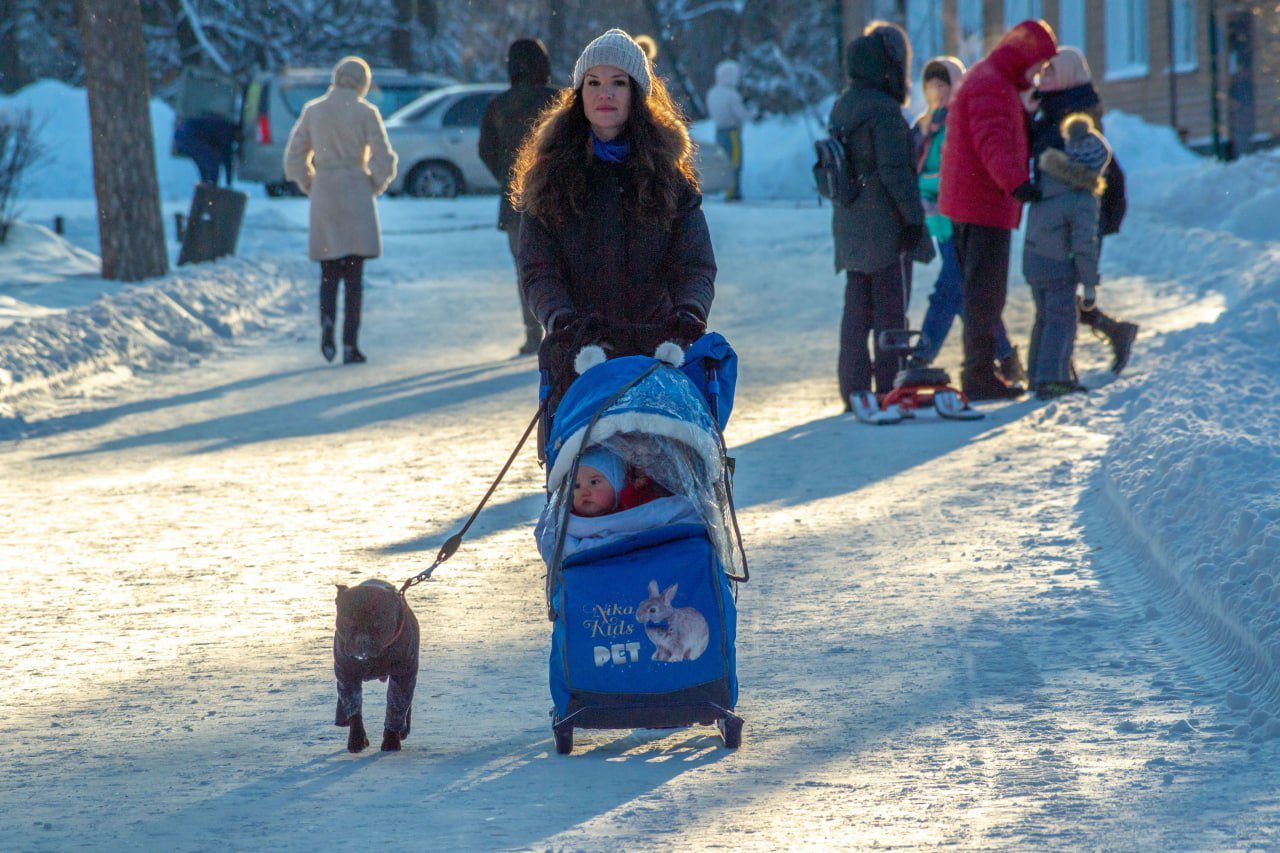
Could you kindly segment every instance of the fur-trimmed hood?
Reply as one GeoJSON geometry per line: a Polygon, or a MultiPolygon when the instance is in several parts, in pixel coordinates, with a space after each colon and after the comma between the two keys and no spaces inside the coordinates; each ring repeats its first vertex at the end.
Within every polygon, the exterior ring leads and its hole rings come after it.
{"type": "MultiPolygon", "coordinates": [[[[1101,196],[1106,186],[1105,180],[1100,174],[1089,167],[1071,160],[1061,149],[1049,148],[1041,154],[1038,161],[1041,175],[1054,179],[1064,185],[1066,190],[1086,190],[1097,196],[1101,196]]],[[[1052,194],[1053,187],[1047,183],[1041,190],[1046,194],[1052,194]]]]}

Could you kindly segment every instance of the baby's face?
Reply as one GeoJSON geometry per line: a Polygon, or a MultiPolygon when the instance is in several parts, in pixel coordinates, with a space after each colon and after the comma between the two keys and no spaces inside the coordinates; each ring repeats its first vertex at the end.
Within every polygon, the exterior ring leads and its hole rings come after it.
{"type": "Polygon", "coordinates": [[[580,464],[575,481],[573,496],[573,512],[579,516],[592,517],[606,514],[612,511],[616,504],[616,493],[607,478],[598,469],[580,464]]]}

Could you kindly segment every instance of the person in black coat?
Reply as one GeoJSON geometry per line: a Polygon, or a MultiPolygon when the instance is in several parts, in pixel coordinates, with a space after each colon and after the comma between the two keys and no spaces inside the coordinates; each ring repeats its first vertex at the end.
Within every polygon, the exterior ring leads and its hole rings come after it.
{"type": "MultiPolygon", "coordinates": [[[[1092,82],[1089,67],[1083,54],[1071,47],[1063,47],[1042,72],[1035,95],[1040,99],[1031,129],[1031,146],[1033,162],[1038,163],[1040,154],[1050,148],[1062,150],[1065,144],[1061,132],[1062,122],[1072,113],[1085,113],[1092,118],[1098,130],[1102,133],[1102,110],[1100,98],[1092,82]]],[[[1113,353],[1111,370],[1119,374],[1127,364],[1138,329],[1137,324],[1118,320],[1105,314],[1095,303],[1087,306],[1082,303],[1079,309],[1079,322],[1107,338],[1113,353]]],[[[1125,176],[1114,154],[1103,176],[1105,188],[1100,200],[1099,227],[1100,252],[1102,238],[1118,232],[1127,209],[1125,176]]]]}
{"type": "Polygon", "coordinates": [[[230,186],[233,180],[234,154],[240,139],[240,129],[238,125],[221,116],[211,113],[202,113],[177,122],[174,135],[175,147],[178,152],[190,156],[199,170],[201,183],[217,185],[220,170],[225,172],[226,185],[230,186]]]}
{"type": "Polygon", "coordinates": [[[852,206],[833,205],[833,230],[836,272],[846,271],[846,286],[838,362],[839,389],[846,411],[852,410],[851,397],[871,390],[873,377],[877,394],[889,393],[900,366],[900,354],[879,350],[879,331],[906,328],[905,314],[910,292],[912,254],[923,239],[924,214],[915,171],[913,138],[901,110],[908,98],[910,46],[905,32],[899,26],[878,21],[845,49],[849,85],[834,104],[830,118],[830,133],[843,143],[852,172],[863,186],[852,206]],[[868,334],[876,337],[874,361],[868,351],[868,334]]]}
{"type": "MultiPolygon", "coordinates": [[[[478,148],[480,157],[503,189],[499,209],[498,228],[506,232],[513,260],[518,252],[520,217],[510,201],[511,173],[520,147],[528,136],[540,114],[555,98],[557,90],[547,85],[550,75],[550,61],[546,49],[538,39],[515,40],[508,49],[507,64],[511,85],[508,90],[496,96],[489,102],[481,124],[478,148]]],[[[536,353],[542,337],[542,328],[527,305],[517,274],[517,286],[527,338],[518,351],[522,356],[536,353]]]]}
{"type": "Polygon", "coordinates": [[[530,309],[548,333],[539,355],[550,392],[549,409],[573,378],[572,361],[578,347],[587,343],[601,343],[609,357],[636,354],[652,355],[657,344],[670,339],[686,345],[702,335],[713,298],[716,265],[693,162],[693,150],[683,117],[639,46],[622,30],[611,30],[592,42],[575,64],[572,88],[564,91],[522,148],[515,168],[513,200],[522,213],[518,260],[521,280],[530,309]]]}

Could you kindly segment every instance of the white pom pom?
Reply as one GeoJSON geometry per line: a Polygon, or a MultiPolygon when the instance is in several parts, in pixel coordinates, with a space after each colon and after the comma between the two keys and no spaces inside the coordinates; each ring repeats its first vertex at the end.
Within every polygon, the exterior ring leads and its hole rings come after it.
{"type": "Polygon", "coordinates": [[[575,371],[579,376],[591,368],[606,361],[606,355],[604,351],[600,346],[592,344],[582,348],[575,357],[574,366],[575,371]]]}
{"type": "Polygon", "coordinates": [[[673,367],[679,367],[683,364],[685,356],[684,350],[676,343],[672,341],[668,341],[659,345],[655,351],[654,356],[657,359],[673,367]]]}

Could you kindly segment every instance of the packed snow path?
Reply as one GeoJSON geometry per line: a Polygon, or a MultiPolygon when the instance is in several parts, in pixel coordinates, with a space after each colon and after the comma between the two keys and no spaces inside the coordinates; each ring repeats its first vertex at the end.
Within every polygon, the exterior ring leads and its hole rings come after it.
{"type": "MultiPolygon", "coordinates": [[[[504,238],[489,229],[492,201],[456,203],[457,231],[417,225],[442,207],[386,204],[387,258],[371,264],[361,368],[324,365],[313,333],[312,281],[298,282],[302,315],[193,369],[149,375],[72,404],[1,449],[4,470],[2,551],[10,582],[0,596],[0,649],[12,696],[1,727],[0,836],[16,849],[607,849],[955,846],[1263,849],[1280,843],[1276,742],[1243,740],[1222,697],[1231,663],[1161,599],[1145,554],[1121,527],[1101,487],[1099,461],[1120,423],[1106,391],[1060,403],[993,406],[979,423],[939,423],[929,415],[895,427],[867,428],[840,414],[833,383],[841,283],[831,275],[825,209],[708,205],[721,270],[714,322],[739,349],[744,371],[729,439],[738,462],[737,495],[754,579],[740,591],[739,662],[744,748],[729,753],[710,727],[664,732],[579,732],[573,756],[555,756],[549,730],[542,567],[531,542],[542,473],[526,452],[456,557],[409,595],[423,629],[423,662],[411,736],[400,754],[346,754],[345,731],[332,726],[332,584],[377,576],[398,582],[421,569],[471,511],[533,412],[536,378],[529,360],[509,360],[520,335],[504,238]]],[[[1213,316],[1215,306],[1167,281],[1112,280],[1107,305],[1142,322],[1147,353],[1169,332],[1213,316]]],[[[1008,322],[1023,341],[1030,321],[1025,288],[1015,276],[1008,322]]],[[[1082,335],[1079,360],[1096,380],[1107,354],[1082,335]]],[[[256,239],[299,252],[305,236],[288,229],[256,239]]],[[[384,689],[366,688],[366,719],[380,722],[384,689]]],[[[913,314],[918,320],[933,272],[918,270],[913,314]]],[[[298,223],[301,204],[280,202],[271,214],[298,223]]],[[[958,326],[941,362],[956,365],[958,326]]],[[[1142,355],[1122,382],[1142,382],[1142,355]]]]}

